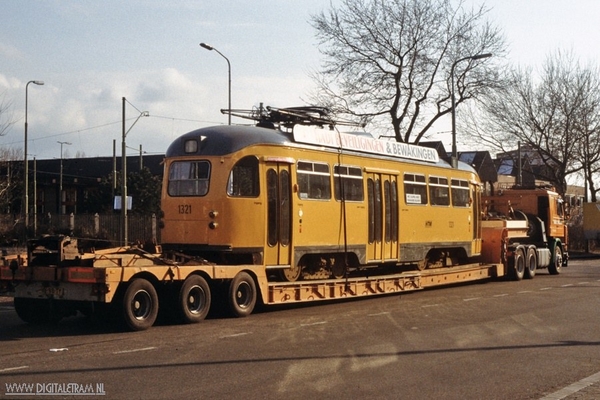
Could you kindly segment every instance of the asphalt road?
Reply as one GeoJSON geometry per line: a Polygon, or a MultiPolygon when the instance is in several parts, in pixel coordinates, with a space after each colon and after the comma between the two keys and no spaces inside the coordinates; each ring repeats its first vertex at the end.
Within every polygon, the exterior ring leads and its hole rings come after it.
{"type": "Polygon", "coordinates": [[[197,325],[177,325],[165,323],[143,332],[122,332],[82,317],[69,318],[54,326],[32,326],[21,323],[8,300],[0,301],[0,398],[38,398],[40,394],[52,398],[74,398],[73,394],[87,391],[85,398],[150,399],[303,398],[488,399],[592,399],[599,394],[600,366],[600,260],[574,260],[558,277],[541,270],[533,280],[475,283],[369,299],[272,309],[241,319],[213,317],[197,325]],[[31,396],[22,395],[32,389],[31,396]]]}

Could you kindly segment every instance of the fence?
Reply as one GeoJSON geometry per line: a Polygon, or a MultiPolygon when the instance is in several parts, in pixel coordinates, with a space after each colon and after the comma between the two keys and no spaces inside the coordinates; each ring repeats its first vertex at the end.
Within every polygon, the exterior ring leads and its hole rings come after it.
{"type": "MultiPolygon", "coordinates": [[[[7,215],[0,215],[0,237],[5,245],[12,245],[23,244],[27,237],[31,238],[47,234],[63,234],[81,238],[88,238],[104,240],[112,245],[122,244],[122,216],[118,214],[83,214],[53,215],[49,213],[45,215],[37,215],[35,220],[31,220],[27,230],[21,216],[7,215]]],[[[160,231],[156,214],[144,215],[128,214],[127,219],[128,224],[127,234],[129,242],[144,242],[152,240],[160,243],[160,231]]]]}

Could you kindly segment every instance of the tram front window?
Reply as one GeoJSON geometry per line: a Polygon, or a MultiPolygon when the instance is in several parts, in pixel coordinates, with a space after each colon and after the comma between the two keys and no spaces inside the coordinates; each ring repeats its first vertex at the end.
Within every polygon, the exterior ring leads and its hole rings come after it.
{"type": "Polygon", "coordinates": [[[207,161],[175,161],[170,166],[169,171],[168,194],[175,197],[180,196],[205,196],[208,192],[210,176],[210,163],[207,161]]]}

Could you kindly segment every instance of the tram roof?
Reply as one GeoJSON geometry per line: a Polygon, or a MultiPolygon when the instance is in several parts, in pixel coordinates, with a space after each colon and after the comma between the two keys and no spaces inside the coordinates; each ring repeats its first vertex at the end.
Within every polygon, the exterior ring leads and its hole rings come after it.
{"type": "MultiPolygon", "coordinates": [[[[293,134],[276,129],[254,126],[232,125],[220,125],[202,128],[187,133],[174,140],[166,152],[166,157],[171,157],[197,155],[225,155],[233,153],[251,145],[262,144],[275,144],[298,147],[308,145],[294,141],[293,134]],[[198,147],[193,151],[186,151],[185,144],[191,139],[197,139],[198,147]]],[[[407,159],[402,159],[406,162],[421,163],[449,168],[449,163],[441,159],[431,162],[418,161],[407,159]]],[[[475,172],[472,166],[459,161],[458,169],[475,172]]],[[[367,153],[349,150],[350,153],[361,154],[367,156],[367,153]]],[[[379,153],[380,158],[385,156],[379,153]]]]}
{"type": "Polygon", "coordinates": [[[222,125],[202,128],[186,133],[175,140],[168,148],[166,153],[166,157],[193,155],[228,155],[251,145],[260,144],[272,144],[291,145],[293,142],[291,135],[279,130],[252,126],[222,125]],[[191,139],[198,139],[198,149],[194,152],[186,151],[185,143],[191,139]]]}

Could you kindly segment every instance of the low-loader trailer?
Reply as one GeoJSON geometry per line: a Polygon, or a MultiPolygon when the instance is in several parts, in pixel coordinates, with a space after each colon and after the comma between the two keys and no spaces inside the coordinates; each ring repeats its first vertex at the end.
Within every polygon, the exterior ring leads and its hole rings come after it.
{"type": "Polygon", "coordinates": [[[437,286],[506,276],[514,279],[533,278],[538,268],[547,268],[551,274],[558,274],[568,261],[567,236],[559,196],[550,190],[507,190],[503,194],[484,198],[488,208],[481,222],[482,254],[467,264],[422,270],[404,270],[399,267],[374,271],[367,270],[352,273],[341,279],[303,280],[292,282],[274,281],[270,270],[261,265],[220,265],[176,252],[163,252],[160,246],[132,246],[95,250],[81,240],[62,235],[41,237],[28,242],[27,253],[3,256],[0,268],[0,295],[14,296],[14,307],[20,318],[29,323],[54,322],[78,312],[119,318],[130,330],[145,330],[155,323],[159,310],[176,313],[183,323],[196,323],[205,318],[216,299],[225,304],[232,315],[242,317],[251,314],[257,304],[268,305],[330,300],[408,292],[437,286]]]}

